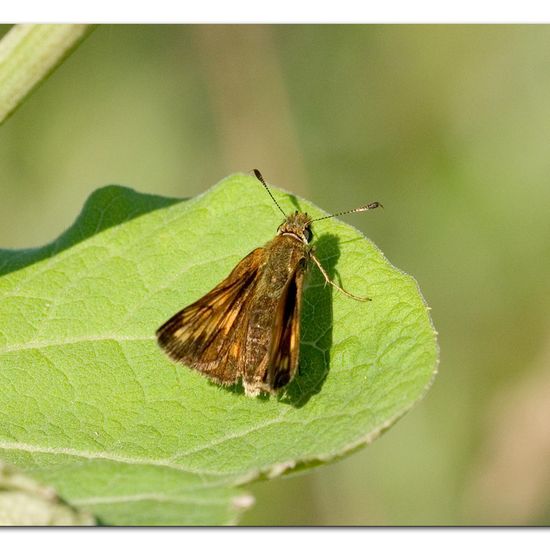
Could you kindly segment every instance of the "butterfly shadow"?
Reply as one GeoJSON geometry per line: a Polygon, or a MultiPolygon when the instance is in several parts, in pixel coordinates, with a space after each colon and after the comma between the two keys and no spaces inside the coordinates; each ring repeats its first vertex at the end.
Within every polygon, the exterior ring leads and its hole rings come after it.
{"type": "MultiPolygon", "coordinates": [[[[301,337],[300,355],[298,372],[293,380],[279,398],[280,402],[287,403],[297,408],[303,407],[311,397],[320,391],[329,372],[332,342],[333,312],[332,304],[333,298],[333,287],[327,283],[324,277],[312,260],[309,265],[303,292],[302,312],[300,324],[301,330],[301,337]]],[[[339,238],[331,234],[324,234],[314,241],[314,252],[332,281],[336,273],[336,265],[340,256],[339,238]]]]}

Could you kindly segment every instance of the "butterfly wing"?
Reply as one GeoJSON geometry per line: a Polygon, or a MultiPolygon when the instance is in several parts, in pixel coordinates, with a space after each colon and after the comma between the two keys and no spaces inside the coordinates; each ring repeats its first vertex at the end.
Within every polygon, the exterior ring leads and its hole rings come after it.
{"type": "Polygon", "coordinates": [[[199,371],[218,383],[229,385],[236,383],[242,375],[247,325],[247,313],[254,295],[260,273],[265,263],[265,248],[258,248],[245,257],[223,281],[203,297],[177,313],[159,328],[156,333],[159,344],[171,358],[199,371]]]}
{"type": "Polygon", "coordinates": [[[269,366],[266,372],[264,383],[269,387],[276,391],[280,389],[291,381],[297,371],[299,355],[300,339],[300,321],[304,273],[304,269],[300,266],[290,280],[284,296],[278,305],[277,318],[277,329],[271,346],[269,366]]]}

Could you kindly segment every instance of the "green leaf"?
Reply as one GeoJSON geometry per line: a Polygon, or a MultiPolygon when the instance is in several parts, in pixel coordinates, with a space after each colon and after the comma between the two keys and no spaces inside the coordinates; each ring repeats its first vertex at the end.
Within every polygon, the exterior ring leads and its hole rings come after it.
{"type": "Polygon", "coordinates": [[[95,521],[90,514],[76,510],[61,501],[52,488],[44,486],[21,474],[11,467],[0,462],[0,526],[45,526],[56,525],[60,526],[89,525],[94,525],[95,521]]]}
{"type": "MultiPolygon", "coordinates": [[[[356,229],[334,218],[314,225],[316,253],[330,275],[355,294],[371,296],[372,301],[364,303],[350,299],[326,285],[317,268],[312,265],[304,294],[300,372],[281,397],[248,398],[238,391],[217,386],[189,368],[171,363],[156,345],[154,331],[167,318],[214,287],[246,253],[274,237],[281,215],[256,179],[237,174],[226,179],[206,193],[186,202],[144,195],[119,187],[109,187],[92,194],[73,227],[52,244],[39,250],[0,252],[0,346],[0,457],[55,488],[67,502],[91,511],[104,524],[231,524],[251,501],[239,488],[250,481],[328,462],[375,439],[423,396],[434,375],[437,363],[437,343],[427,309],[414,279],[393,267],[376,247],[356,229]]],[[[286,212],[298,207],[316,217],[326,214],[308,202],[272,190],[286,212]]]]}

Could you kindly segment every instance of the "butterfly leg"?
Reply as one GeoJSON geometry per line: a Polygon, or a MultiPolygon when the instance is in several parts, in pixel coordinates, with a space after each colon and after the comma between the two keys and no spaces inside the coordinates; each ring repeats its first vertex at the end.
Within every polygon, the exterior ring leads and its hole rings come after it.
{"type": "Polygon", "coordinates": [[[331,285],[338,290],[349,297],[356,300],[365,302],[367,301],[371,301],[371,298],[367,297],[360,297],[352,294],[333,282],[328,275],[323,267],[321,263],[312,251],[310,251],[310,256],[321,272],[326,282],[331,285]]]}

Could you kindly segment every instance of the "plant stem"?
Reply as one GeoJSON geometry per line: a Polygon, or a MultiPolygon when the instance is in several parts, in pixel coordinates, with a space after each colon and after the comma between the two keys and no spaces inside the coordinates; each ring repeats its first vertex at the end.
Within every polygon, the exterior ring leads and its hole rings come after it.
{"type": "Polygon", "coordinates": [[[4,121],[24,100],[33,89],[48,76],[94,27],[89,25],[51,24],[23,24],[14,26],[3,38],[0,42],[0,124],[4,121]]]}

